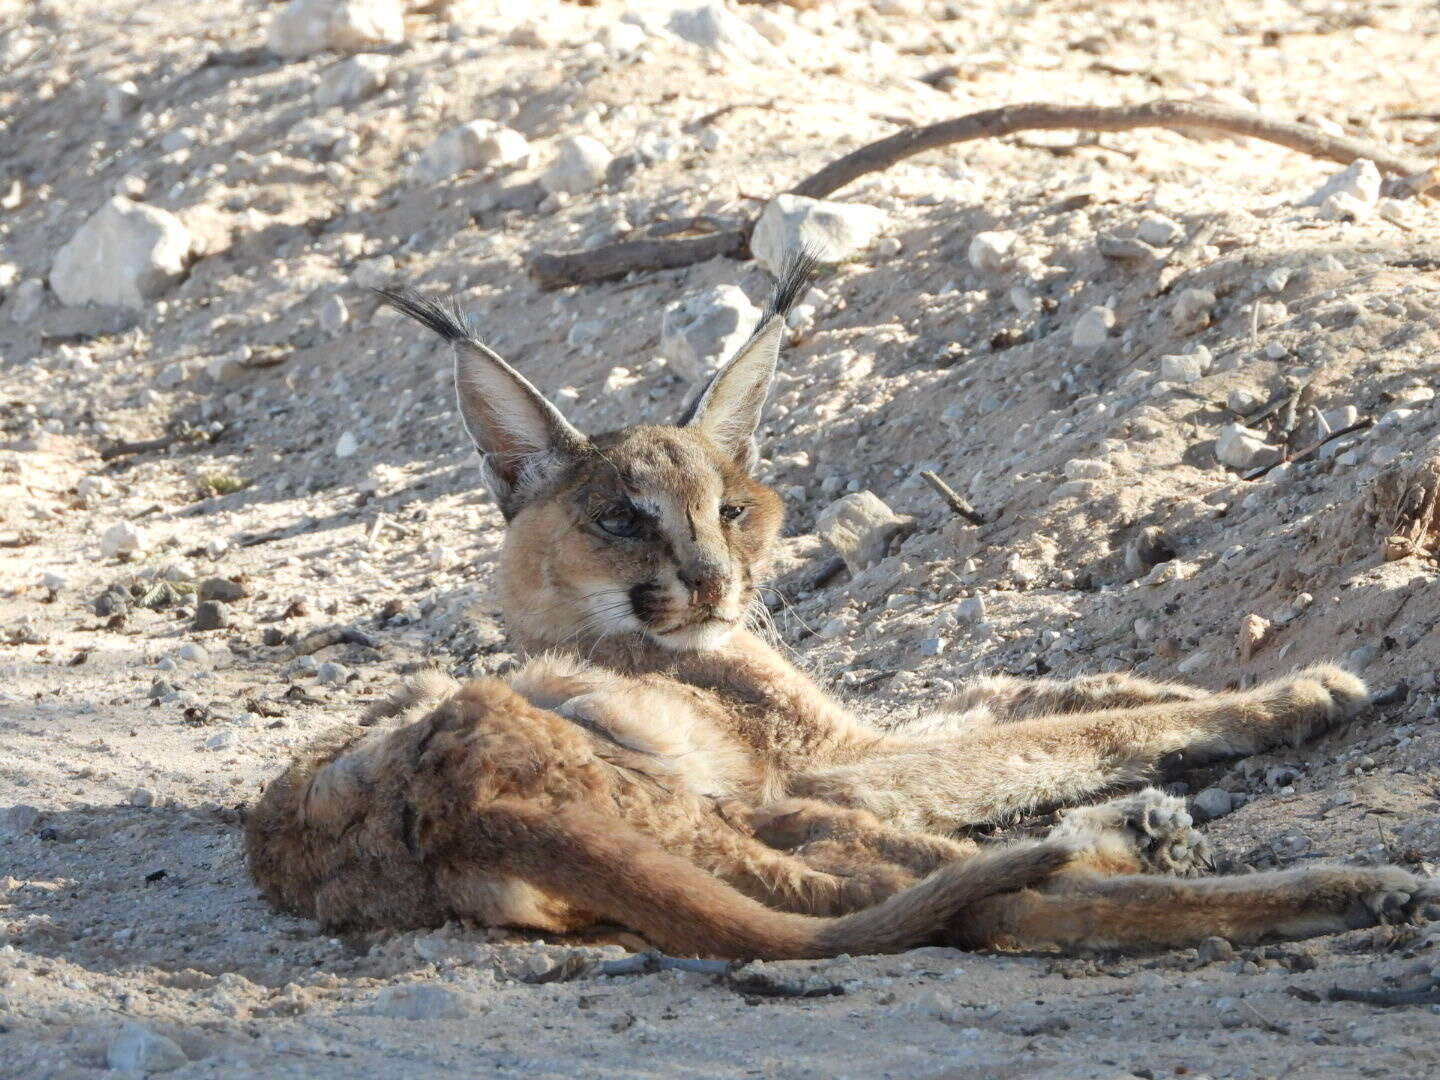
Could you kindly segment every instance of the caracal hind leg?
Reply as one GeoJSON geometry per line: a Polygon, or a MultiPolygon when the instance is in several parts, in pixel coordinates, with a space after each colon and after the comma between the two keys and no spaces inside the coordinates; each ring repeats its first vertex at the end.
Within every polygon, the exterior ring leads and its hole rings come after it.
{"type": "Polygon", "coordinates": [[[978,708],[986,708],[998,723],[1040,716],[1101,711],[1118,708],[1129,708],[1172,701],[1197,700],[1207,696],[1208,691],[1181,683],[1165,683],[1126,673],[1109,673],[1065,679],[1024,679],[1006,675],[983,676],[970,681],[957,694],[938,705],[939,712],[966,713],[978,708]]]}
{"type": "Polygon", "coordinates": [[[1190,764],[1248,754],[1280,744],[1296,744],[1359,712],[1369,701],[1364,682],[1337,667],[1323,664],[1249,690],[1131,708],[1029,719],[967,732],[895,732],[857,760],[799,774],[789,784],[789,794],[869,810],[885,822],[909,829],[951,832],[964,826],[1005,821],[1040,808],[1079,805],[1107,792],[1138,785],[1178,758],[1190,764]]]}
{"type": "Polygon", "coordinates": [[[1151,873],[1183,877],[1199,876],[1212,870],[1208,841],[1195,829],[1184,800],[1151,787],[1098,804],[1063,811],[1060,822],[1048,833],[1047,839],[1071,842],[1082,851],[1073,867],[1079,873],[1093,872],[1107,875],[1151,873]]]}
{"type": "Polygon", "coordinates": [[[1184,946],[1214,935],[1242,943],[1269,937],[1299,938],[1392,922],[1419,921],[1440,914],[1440,883],[1390,865],[1376,868],[1326,867],[1189,880],[1152,876],[1105,877],[1068,874],[1043,891],[1029,890],[992,898],[970,909],[971,919],[958,929],[957,943],[964,947],[1031,947],[1039,945],[1096,948],[1184,946]]]}

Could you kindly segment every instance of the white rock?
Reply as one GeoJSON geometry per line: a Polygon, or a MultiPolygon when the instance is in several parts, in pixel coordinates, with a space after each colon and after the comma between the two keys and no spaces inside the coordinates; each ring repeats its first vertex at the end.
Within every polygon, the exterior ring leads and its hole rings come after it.
{"type": "Polygon", "coordinates": [[[52,591],[58,591],[65,588],[67,584],[67,579],[64,575],[53,572],[46,572],[41,575],[40,582],[41,586],[52,591]]]}
{"type": "Polygon", "coordinates": [[[207,358],[206,363],[206,373],[213,382],[219,383],[233,381],[244,376],[248,370],[245,365],[251,354],[249,347],[243,346],[233,350],[207,358]]]}
{"type": "Polygon", "coordinates": [[[954,614],[957,621],[979,624],[986,619],[986,606],[982,596],[976,595],[961,600],[955,605],[954,614]]]}
{"type": "Polygon", "coordinates": [[[1099,479],[1112,475],[1113,469],[1110,464],[1102,460],[1077,458],[1066,461],[1061,468],[1063,473],[1069,480],[1099,479]]]}
{"type": "Polygon", "coordinates": [[[1407,226],[1414,227],[1420,214],[1420,208],[1415,201],[1390,198],[1383,198],[1377,201],[1375,209],[1378,216],[1385,220],[1403,227],[1407,226]]]}
{"type": "Polygon", "coordinates": [[[192,663],[206,663],[209,659],[208,651],[200,644],[192,642],[180,647],[176,653],[177,658],[192,663]]]}
{"type": "Polygon", "coordinates": [[[316,103],[322,107],[357,103],[379,92],[387,84],[391,63],[389,57],[375,54],[361,54],[350,57],[331,67],[323,73],[315,92],[316,103]]]}
{"type": "Polygon", "coordinates": [[[99,209],[57,253],[51,268],[50,286],[60,300],[67,305],[97,304],[134,309],[142,308],[182,276],[194,239],[178,219],[166,211],[116,196],[99,209]]]}
{"type": "Polygon", "coordinates": [[[921,657],[932,657],[940,655],[944,652],[947,642],[943,637],[933,636],[922,639],[918,645],[918,651],[921,657]]]}
{"type": "Polygon", "coordinates": [[[1258,393],[1252,389],[1243,387],[1232,390],[1227,394],[1226,403],[1227,408],[1238,415],[1244,416],[1255,411],[1264,403],[1265,399],[1258,393]]]}
{"type": "Polygon", "coordinates": [[[590,191],[604,183],[613,157],[607,148],[594,137],[581,135],[559,139],[554,160],[540,177],[541,186],[551,194],[582,194],[590,191]]]}
{"type": "Polygon", "coordinates": [[[267,47],[279,56],[300,57],[324,50],[351,50],[398,44],[404,40],[404,6],[401,0],[292,0],[271,20],[266,37],[267,47]]]}
{"type": "Polygon", "coordinates": [[[107,86],[104,100],[103,113],[104,119],[111,124],[122,124],[141,107],[142,99],[138,88],[134,82],[129,80],[107,86]]]}
{"type": "Polygon", "coordinates": [[[1213,359],[1209,350],[1203,346],[1199,346],[1194,353],[1181,355],[1165,355],[1160,358],[1161,377],[1169,381],[1187,384],[1197,381],[1209,371],[1213,359]]]}
{"type": "Polygon", "coordinates": [[[1265,328],[1279,324],[1289,317],[1289,311],[1287,305],[1282,301],[1277,300],[1267,301],[1257,299],[1254,305],[1255,309],[1253,317],[1255,325],[1260,328],[1265,328]]]}
{"type": "Polygon", "coordinates": [[[332,294],[322,303],[318,315],[318,322],[321,329],[327,334],[332,337],[339,335],[349,321],[349,312],[344,300],[339,294],[332,294]]]}
{"type": "Polygon", "coordinates": [[[224,729],[212,735],[206,739],[204,744],[207,749],[214,750],[221,750],[233,747],[237,742],[237,735],[233,729],[224,729]]]}
{"type": "Polygon", "coordinates": [[[1397,407],[1423,407],[1434,401],[1436,394],[1435,388],[1428,386],[1413,386],[1402,389],[1397,395],[1393,403],[1397,407]]]}
{"type": "Polygon", "coordinates": [[[1109,340],[1109,331],[1115,324],[1115,316],[1113,310],[1105,306],[1094,306],[1085,311],[1076,321],[1072,328],[1072,346],[1081,349],[1093,350],[1101,347],[1109,340]]]}
{"type": "Polygon", "coordinates": [[[530,144],[519,132],[489,120],[475,120],[448,130],[431,143],[420,155],[411,171],[412,179],[424,183],[435,183],[461,172],[485,168],[497,168],[523,164],[529,158],[530,144]]]}
{"type": "Polygon", "coordinates": [[[778,275],[790,253],[803,245],[814,251],[822,262],[839,262],[849,258],[869,246],[879,235],[888,220],[888,214],[880,209],[864,205],[817,200],[783,193],[771,200],[761,214],[752,233],[750,245],[757,261],[773,274],[778,275]]]}
{"type": "Polygon", "coordinates": [[[1264,280],[1265,286],[1270,292],[1278,294],[1283,292],[1287,286],[1292,275],[1292,269],[1285,267],[1279,267],[1269,273],[1264,280]]]}
{"type": "Polygon", "coordinates": [[[460,1019],[470,1015],[475,1011],[473,1003],[467,997],[445,987],[429,983],[417,983],[384,988],[370,1007],[370,1013],[379,1016],[408,1020],[460,1019]]]}
{"type": "Polygon", "coordinates": [[[1230,813],[1233,805],[1233,797],[1231,793],[1219,787],[1210,787],[1203,790],[1195,796],[1192,805],[1200,820],[1212,820],[1230,813]]]}
{"type": "Polygon", "coordinates": [[[427,561],[431,567],[441,570],[449,569],[457,565],[460,561],[458,552],[449,546],[438,545],[427,552],[427,561]]]}
{"type": "Polygon", "coordinates": [[[393,255],[385,254],[357,262],[352,278],[356,285],[362,288],[377,288],[390,283],[394,278],[396,270],[396,263],[393,255]]]}
{"type": "Polygon", "coordinates": [[[1216,443],[1216,457],[1223,464],[1241,470],[1257,468],[1276,463],[1281,459],[1283,451],[1280,447],[1266,443],[1263,434],[1238,423],[1226,426],[1221,432],[1216,443]]]}
{"type": "Polygon", "coordinates": [[[119,522],[107,529],[101,538],[100,544],[101,556],[107,558],[122,554],[137,554],[143,552],[147,546],[148,540],[144,530],[127,522],[119,522]]]}
{"type": "Polygon", "coordinates": [[[1015,247],[1019,235],[1011,230],[979,232],[975,235],[968,246],[967,257],[972,267],[983,272],[1001,272],[1013,265],[1015,247]]]}
{"type": "Polygon", "coordinates": [[[112,483],[106,478],[102,476],[90,475],[81,478],[76,485],[77,494],[88,503],[112,495],[115,489],[112,483]]]}
{"type": "Polygon", "coordinates": [[[152,789],[137,787],[129,792],[127,800],[130,805],[142,808],[152,807],[156,804],[158,797],[152,789]]]}
{"type": "Polygon", "coordinates": [[[1322,206],[1334,195],[1345,195],[1355,200],[1372,210],[1379,197],[1381,186],[1381,177],[1378,169],[1370,160],[1361,158],[1354,161],[1344,169],[1332,175],[1306,199],[1298,204],[1302,206],[1322,206]]]}
{"type": "Polygon", "coordinates": [[[1177,298],[1171,310],[1171,319],[1177,330],[1183,333],[1195,332],[1210,325],[1212,311],[1217,301],[1215,294],[1208,290],[1196,288],[1187,288],[1177,298]]]}
{"type": "Polygon", "coordinates": [[[895,514],[888,505],[870,491],[861,491],[844,496],[821,511],[816,520],[816,531],[842,558],[853,575],[884,559],[892,537],[909,527],[911,519],[895,514]]]}
{"type": "Polygon", "coordinates": [[[582,348],[602,339],[605,335],[609,327],[607,320],[601,318],[577,320],[572,326],[567,334],[567,345],[573,348],[582,348]]]}
{"type": "Polygon", "coordinates": [[[1359,222],[1367,220],[1373,212],[1374,206],[1341,191],[1327,198],[1320,208],[1319,215],[1324,220],[1359,222]]]}
{"type": "Polygon", "coordinates": [[[1136,228],[1136,234],[1139,239],[1153,247],[1162,248],[1172,246],[1183,236],[1183,228],[1177,223],[1164,215],[1150,214],[1142,218],[1136,228]]]}
{"type": "Polygon", "coordinates": [[[112,1039],[107,1047],[106,1060],[110,1070],[137,1072],[137,1073],[171,1071],[187,1063],[187,1058],[182,1049],[172,1040],[136,1023],[126,1023],[112,1039]]]}
{"type": "Polygon", "coordinates": [[[334,451],[337,458],[346,459],[353,457],[359,451],[359,443],[357,438],[351,431],[345,431],[338,439],[334,451]]]}
{"type": "Polygon", "coordinates": [[[617,21],[607,23],[601,27],[596,39],[609,56],[619,59],[631,57],[640,51],[648,41],[649,35],[644,27],[630,22],[617,21]]]}
{"type": "Polygon", "coordinates": [[[691,296],[666,310],[662,324],[660,351],[676,374],[692,383],[698,384],[710,375],[744,343],[759,321],[762,313],[737,286],[722,284],[691,296]]]}
{"type": "Polygon", "coordinates": [[[166,133],[160,141],[161,150],[168,154],[188,149],[194,145],[198,133],[192,128],[180,128],[166,133]]]}
{"type": "Polygon", "coordinates": [[[155,384],[162,389],[173,389],[183,384],[190,374],[189,366],[181,361],[173,361],[160,369],[155,375],[155,384]]]}
{"type": "Polygon", "coordinates": [[[677,11],[669,18],[668,29],[675,36],[697,46],[708,55],[722,60],[747,62],[767,66],[783,66],[789,64],[786,56],[744,19],[733,13],[717,0],[698,7],[677,11]]]}
{"type": "Polygon", "coordinates": [[[10,315],[13,322],[22,324],[27,322],[37,314],[44,304],[45,284],[41,279],[31,278],[22,282],[16,287],[10,315]]]}
{"type": "Polygon", "coordinates": [[[345,665],[332,661],[326,661],[318,666],[315,674],[316,680],[325,685],[338,687],[344,685],[350,677],[350,671],[345,665]]]}
{"type": "Polygon", "coordinates": [[[1191,654],[1176,664],[1176,671],[1183,675],[1190,675],[1202,670],[1211,663],[1212,658],[1209,652],[1203,650],[1191,654]]]}
{"type": "Polygon", "coordinates": [[[1347,405],[1324,411],[1322,415],[1326,425],[1331,432],[1340,430],[1356,423],[1359,417],[1358,407],[1352,405],[1347,405]]]}

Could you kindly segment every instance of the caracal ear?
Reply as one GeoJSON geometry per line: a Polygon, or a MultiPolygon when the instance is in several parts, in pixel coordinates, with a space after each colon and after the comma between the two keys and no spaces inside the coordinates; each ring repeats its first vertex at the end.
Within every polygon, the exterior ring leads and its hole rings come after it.
{"type": "Polygon", "coordinates": [[[757,329],[735,355],[718,370],[681,419],[681,426],[697,430],[748,471],[754,468],[759,456],[754,437],[776,368],[786,328],[786,316],[814,277],[819,261],[814,252],[803,247],[789,255],[757,329]]]}
{"type": "Polygon", "coordinates": [[[455,383],[461,419],[482,457],[484,474],[507,520],[532,496],[555,469],[587,447],[589,441],[524,377],[478,339],[465,326],[457,309],[452,311],[411,290],[377,289],[384,301],[452,343],[455,355],[455,383]]]}

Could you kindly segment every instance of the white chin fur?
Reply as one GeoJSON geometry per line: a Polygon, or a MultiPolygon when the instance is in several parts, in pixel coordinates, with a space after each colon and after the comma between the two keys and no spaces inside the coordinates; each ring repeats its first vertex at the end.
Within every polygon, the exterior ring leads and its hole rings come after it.
{"type": "Polygon", "coordinates": [[[682,628],[665,634],[652,633],[649,635],[656,643],[667,649],[678,651],[708,651],[718,649],[726,644],[736,628],[736,624],[713,621],[682,628]]]}

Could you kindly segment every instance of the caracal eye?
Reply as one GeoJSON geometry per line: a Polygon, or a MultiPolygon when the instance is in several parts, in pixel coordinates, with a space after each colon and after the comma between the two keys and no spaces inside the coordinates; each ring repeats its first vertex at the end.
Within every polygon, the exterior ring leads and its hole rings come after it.
{"type": "Polygon", "coordinates": [[[722,504],[719,511],[721,519],[727,522],[732,522],[737,521],[745,514],[747,507],[743,505],[735,504],[722,504]]]}
{"type": "Polygon", "coordinates": [[[619,504],[606,509],[601,515],[596,518],[596,522],[602,530],[611,535],[621,538],[632,538],[639,532],[641,525],[640,515],[632,508],[627,505],[619,504]]]}

